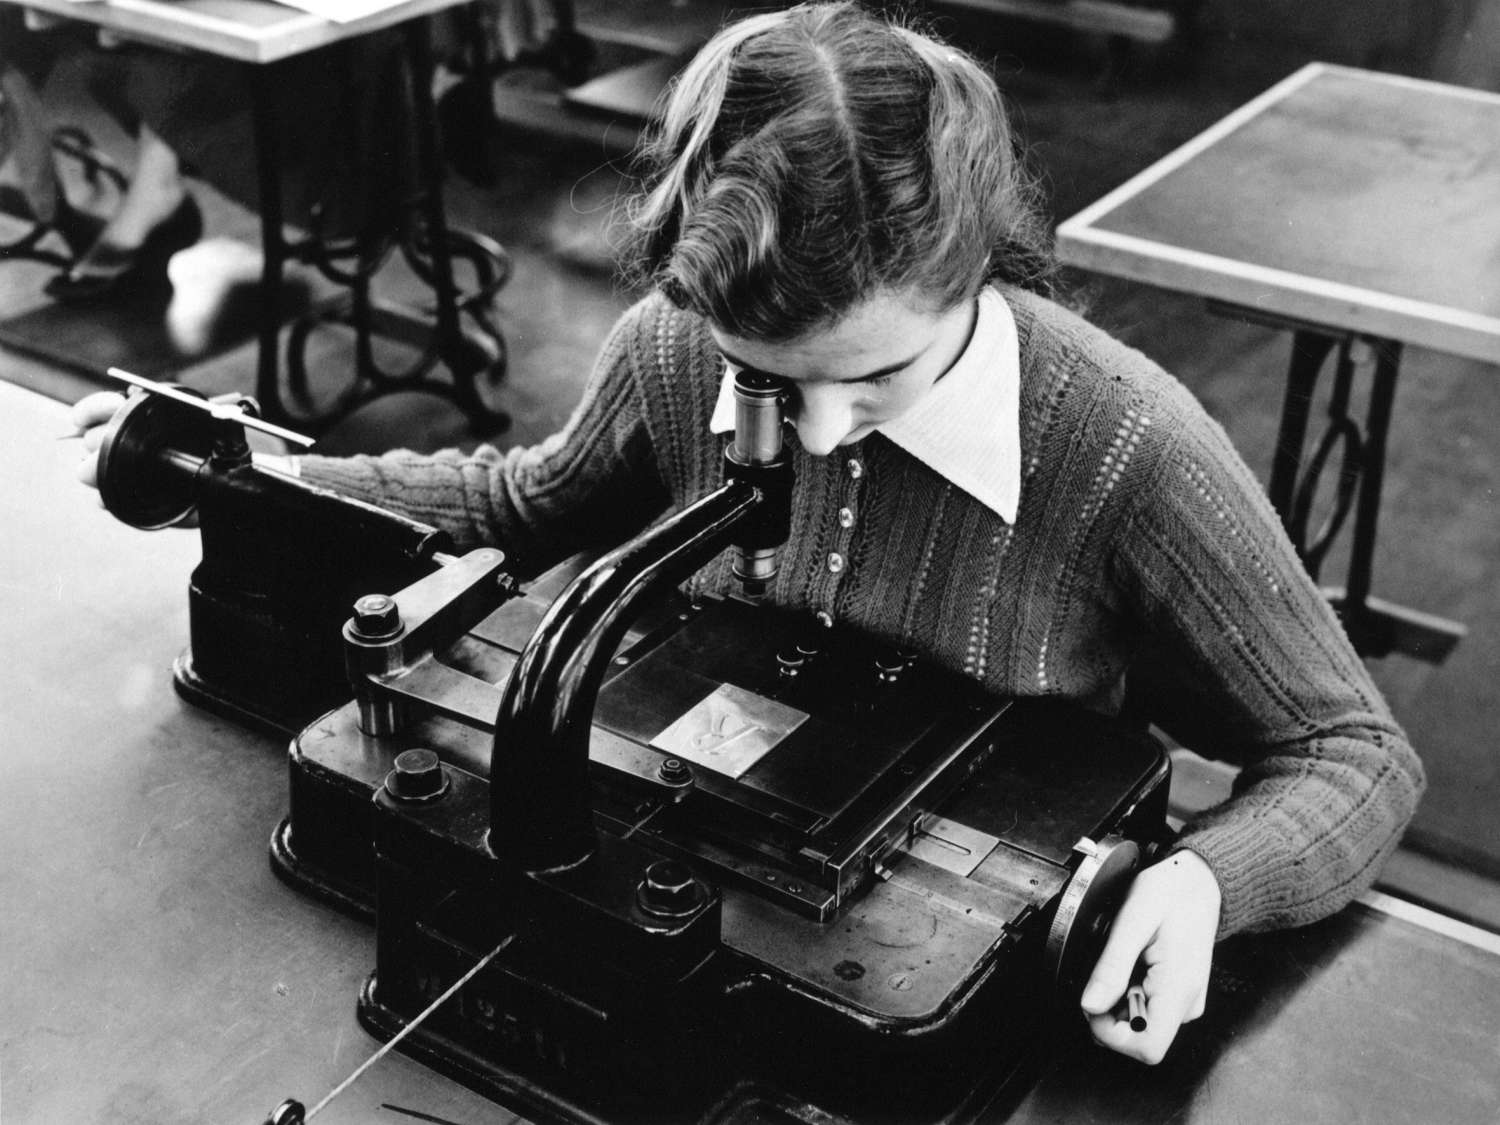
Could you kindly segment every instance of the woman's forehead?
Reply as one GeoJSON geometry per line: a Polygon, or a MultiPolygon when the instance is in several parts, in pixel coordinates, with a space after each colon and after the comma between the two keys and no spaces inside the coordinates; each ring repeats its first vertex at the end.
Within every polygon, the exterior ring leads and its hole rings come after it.
{"type": "Polygon", "coordinates": [[[886,373],[884,369],[904,367],[925,350],[937,332],[942,318],[927,302],[883,292],[854,306],[843,316],[792,339],[773,341],[736,336],[711,325],[713,335],[725,357],[732,363],[798,381],[850,381],[886,373]]]}

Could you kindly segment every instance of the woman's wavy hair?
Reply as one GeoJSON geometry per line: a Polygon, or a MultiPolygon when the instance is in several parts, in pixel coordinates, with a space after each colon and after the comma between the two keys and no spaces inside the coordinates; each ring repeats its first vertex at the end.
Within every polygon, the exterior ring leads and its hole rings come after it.
{"type": "Polygon", "coordinates": [[[919,292],[939,311],[954,307],[992,279],[1051,294],[1056,271],[1049,228],[1040,208],[1035,183],[1021,163],[1001,95],[989,74],[968,54],[850,3],[812,3],[744,19],[721,30],[677,78],[640,153],[643,188],[629,203],[623,260],[628,281],[659,287],[670,299],[737,337],[784,341],[837,320],[856,304],[882,290],[919,292]]]}

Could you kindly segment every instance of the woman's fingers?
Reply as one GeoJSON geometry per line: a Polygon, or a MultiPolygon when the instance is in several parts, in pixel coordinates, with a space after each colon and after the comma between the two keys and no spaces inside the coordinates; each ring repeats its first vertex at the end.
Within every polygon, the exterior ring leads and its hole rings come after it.
{"type": "Polygon", "coordinates": [[[1125,902],[1112,924],[1105,946],[1083,991],[1080,1004],[1086,1014],[1097,1015],[1107,1013],[1120,1003],[1144,952],[1156,935],[1160,919],[1155,902],[1142,892],[1141,880],[1137,879],[1132,885],[1125,902]]]}
{"type": "Polygon", "coordinates": [[[1080,1001],[1094,1037],[1103,1045],[1152,1065],[1163,1058],[1181,1026],[1204,1014],[1220,900],[1218,884],[1207,864],[1191,852],[1180,852],[1141,873],[1135,880],[1112,926],[1103,951],[1080,1001]],[[1144,1001],[1145,1027],[1133,1026],[1128,1007],[1122,1003],[1132,982],[1138,979],[1144,1001]]]}
{"type": "Polygon", "coordinates": [[[115,391],[100,391],[89,394],[71,406],[70,419],[77,430],[84,432],[108,422],[125,400],[124,396],[115,391]]]}
{"type": "Polygon", "coordinates": [[[81,482],[90,487],[98,488],[97,473],[98,451],[102,444],[106,431],[106,426],[126,400],[122,394],[112,391],[99,391],[87,395],[72,406],[69,415],[72,425],[82,436],[84,455],[77,468],[76,475],[81,482]]]}

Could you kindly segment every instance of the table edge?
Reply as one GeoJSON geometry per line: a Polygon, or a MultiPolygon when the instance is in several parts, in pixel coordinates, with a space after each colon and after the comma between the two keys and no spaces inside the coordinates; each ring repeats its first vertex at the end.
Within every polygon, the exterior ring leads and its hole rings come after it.
{"type": "Polygon", "coordinates": [[[316,49],[430,15],[463,4],[467,0],[412,0],[348,23],[339,23],[283,5],[287,18],[281,22],[258,28],[199,12],[172,7],[159,0],[2,0],[0,2],[33,9],[59,19],[88,23],[120,35],[177,48],[191,49],[240,62],[260,65],[274,63],[316,49]],[[163,24],[169,27],[171,34],[163,34],[163,24]]]}
{"type": "Polygon", "coordinates": [[[1407,922],[1420,928],[1494,955],[1500,956],[1500,935],[1387,893],[1371,890],[1359,896],[1358,902],[1373,911],[1407,922]]]}
{"type": "Polygon", "coordinates": [[[1298,320],[1328,325],[1333,328],[1397,341],[1500,365],[1500,318],[1218,256],[1134,236],[1091,228],[1058,228],[1057,255],[1062,264],[1298,320]]]}

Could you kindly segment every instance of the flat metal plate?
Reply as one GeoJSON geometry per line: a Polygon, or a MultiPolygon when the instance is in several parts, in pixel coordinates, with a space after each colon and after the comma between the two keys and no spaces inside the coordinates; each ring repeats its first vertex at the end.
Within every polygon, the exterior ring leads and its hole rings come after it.
{"type": "Polygon", "coordinates": [[[930,864],[967,878],[985,859],[999,842],[999,838],[947,818],[930,815],[916,832],[906,850],[910,854],[930,864]]]}
{"type": "Polygon", "coordinates": [[[651,740],[651,746],[737,779],[811,717],[806,713],[730,684],[722,684],[651,740]]]}

